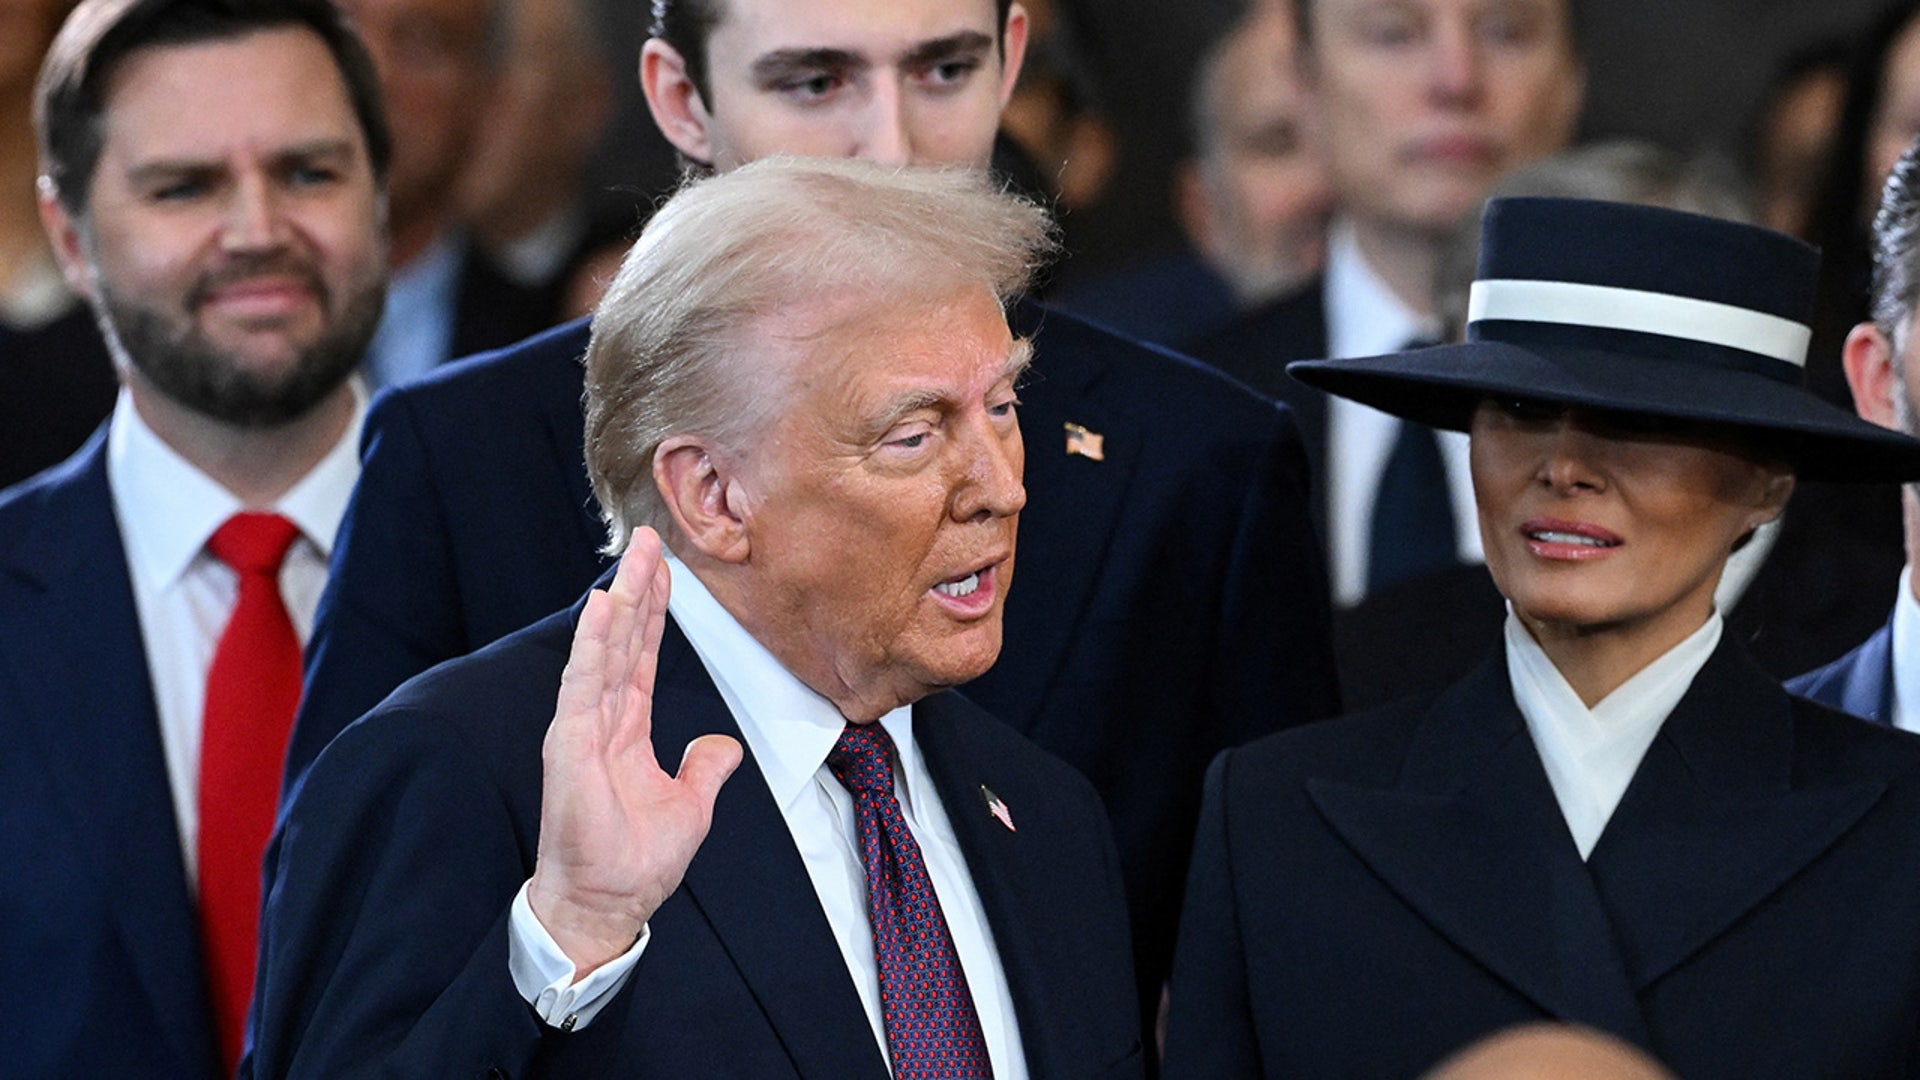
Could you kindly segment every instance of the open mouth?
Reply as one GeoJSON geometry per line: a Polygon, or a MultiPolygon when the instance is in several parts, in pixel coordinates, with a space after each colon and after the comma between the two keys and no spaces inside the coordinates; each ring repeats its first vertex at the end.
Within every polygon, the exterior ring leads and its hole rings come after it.
{"type": "Polygon", "coordinates": [[[973,571],[962,577],[935,585],[934,590],[946,596],[958,599],[970,596],[981,586],[980,571],[973,571]]]}
{"type": "Polygon", "coordinates": [[[1573,545],[1597,548],[1608,548],[1620,546],[1620,541],[1616,539],[1609,539],[1577,533],[1552,530],[1529,530],[1525,534],[1529,539],[1540,543],[1573,545]]]}

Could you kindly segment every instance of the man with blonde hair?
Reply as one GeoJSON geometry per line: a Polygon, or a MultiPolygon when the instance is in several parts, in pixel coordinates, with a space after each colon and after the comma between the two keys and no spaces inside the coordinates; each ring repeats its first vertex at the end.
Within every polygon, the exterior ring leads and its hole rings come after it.
{"type": "MultiPolygon", "coordinates": [[[[1158,1008],[1205,765],[1221,748],[1329,714],[1336,708],[1324,574],[1307,519],[1306,460],[1290,414],[1215,372],[1023,297],[1008,306],[1009,325],[1035,342],[1032,375],[1021,390],[1030,502],[1022,527],[1026,587],[1008,603],[1002,660],[966,689],[974,700],[1083,772],[1101,793],[1113,820],[1132,907],[1143,1013],[1158,1008]]],[[[288,755],[294,776],[332,737],[407,679],[570,604],[604,570],[598,512],[582,466],[581,359],[589,336],[583,321],[437,373],[376,400],[368,418],[364,466],[309,657],[308,692],[288,755]]],[[[720,172],[774,153],[984,170],[1026,46],[1028,13],[1007,0],[654,0],[654,35],[643,48],[639,73],[656,125],[688,161],[720,172]]]]}
{"type": "Polygon", "coordinates": [[[587,464],[620,563],[582,603],[414,681],[331,743],[291,800],[274,853],[251,1068],[242,1075],[616,1075],[864,1078],[1143,1075],[1120,877],[1098,797],[1082,777],[947,689],[976,677],[996,659],[1024,492],[1014,389],[1031,349],[1010,333],[1004,309],[1051,241],[1045,213],[966,174],[887,169],[860,162],[769,160],[687,187],[659,212],[630,254],[597,313],[587,357],[587,464]]]}

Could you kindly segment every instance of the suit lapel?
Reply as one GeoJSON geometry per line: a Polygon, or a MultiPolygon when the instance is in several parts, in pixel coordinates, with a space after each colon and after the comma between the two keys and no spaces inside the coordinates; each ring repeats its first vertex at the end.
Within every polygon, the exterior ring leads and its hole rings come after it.
{"type": "Polygon", "coordinates": [[[1033,791],[1003,763],[987,759],[968,735],[967,724],[995,722],[952,693],[926,698],[914,707],[914,735],[956,836],[989,923],[1013,1001],[1030,1075],[1041,1077],[1070,1075],[1085,1064],[1071,1055],[1070,1048],[1086,1039],[1078,1029],[1081,1013],[1071,1008],[1073,988],[1056,985],[1058,966],[1047,963],[1048,949],[1033,934],[1034,895],[1029,847],[1039,840],[1006,827],[989,814],[982,788],[991,790],[1011,807],[1036,804],[1045,794],[1033,791]]]}
{"type": "MultiPolygon", "coordinates": [[[[746,762],[720,790],[709,834],[685,875],[683,888],[709,922],[790,1055],[800,1076],[815,1080],[886,1080],[887,1072],[865,1012],[787,826],[749,751],[746,762]]],[[[655,746],[679,748],[701,734],[721,733],[746,742],[706,671],[679,628],[669,621],[662,645],[655,703],[655,746]]]]}
{"type": "Polygon", "coordinates": [[[1022,536],[1044,540],[1019,545],[1014,578],[1049,582],[1047,590],[1012,588],[1005,610],[1006,656],[974,684],[976,694],[1003,704],[1001,719],[1028,732],[1045,712],[1046,697],[1061,667],[1071,655],[1074,635],[1099,583],[1098,576],[1142,449],[1143,430],[1127,416],[1104,407],[1089,391],[1101,378],[1097,336],[1087,325],[1027,301],[1009,315],[1016,333],[1035,337],[1034,367],[1021,391],[1020,425],[1025,446],[1025,484],[1030,497],[1020,523],[1022,536]],[[1080,426],[1100,439],[1100,459],[1068,450],[1068,425],[1080,426]]]}
{"type": "Polygon", "coordinates": [[[1793,788],[1793,712],[1789,697],[1727,641],[1716,651],[1655,739],[1590,859],[1590,867],[1617,929],[1636,988],[1647,987],[1707,945],[1835,843],[1878,799],[1886,787],[1880,780],[1802,789],[1793,788]]]}
{"type": "Polygon", "coordinates": [[[0,588],[0,670],[13,686],[24,736],[21,752],[38,752],[65,817],[74,823],[75,856],[89,863],[136,972],[140,990],[159,1020],[183,1075],[205,1075],[214,1069],[213,1042],[194,911],[185,871],[139,621],[106,478],[104,429],[45,494],[34,530],[6,554],[0,588]]]}
{"type": "Polygon", "coordinates": [[[1416,727],[1398,786],[1382,791],[1322,780],[1309,782],[1310,795],[1332,828],[1401,898],[1450,941],[1549,1014],[1647,1043],[1645,1022],[1631,988],[1604,909],[1566,828],[1539,759],[1508,689],[1505,664],[1495,657],[1437,699],[1416,727]]]}

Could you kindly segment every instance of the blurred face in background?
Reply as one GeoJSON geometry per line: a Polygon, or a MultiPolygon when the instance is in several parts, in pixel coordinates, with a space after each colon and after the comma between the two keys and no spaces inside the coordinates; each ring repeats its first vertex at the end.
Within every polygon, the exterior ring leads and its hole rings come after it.
{"type": "Polygon", "coordinates": [[[392,134],[392,158],[389,173],[389,201],[397,258],[404,262],[431,236],[412,235],[424,220],[430,229],[455,206],[454,189],[483,120],[488,116],[493,79],[487,56],[490,4],[508,0],[341,0],[340,6],[366,44],[377,68],[392,134]]]}
{"type": "Polygon", "coordinates": [[[1875,111],[1868,130],[1861,220],[1870,221],[1879,201],[1882,188],[1895,163],[1920,131],[1920,17],[1908,23],[1896,37],[1888,52],[1875,111]]]}
{"type": "Polygon", "coordinates": [[[1562,148],[1572,136],[1582,101],[1585,74],[1575,51],[1565,0],[1312,0],[1302,73],[1323,125],[1335,189],[1343,211],[1358,220],[1401,229],[1443,231],[1477,208],[1495,182],[1511,170],[1562,148]]]}
{"type": "Polygon", "coordinates": [[[1268,3],[1259,8],[1224,44],[1195,91],[1200,94],[1197,157],[1183,165],[1177,180],[1178,214],[1192,244],[1233,287],[1239,302],[1247,306],[1278,295],[1316,274],[1324,258],[1326,221],[1333,200],[1322,149],[1294,72],[1295,42],[1291,12],[1281,3],[1268,3]]]}

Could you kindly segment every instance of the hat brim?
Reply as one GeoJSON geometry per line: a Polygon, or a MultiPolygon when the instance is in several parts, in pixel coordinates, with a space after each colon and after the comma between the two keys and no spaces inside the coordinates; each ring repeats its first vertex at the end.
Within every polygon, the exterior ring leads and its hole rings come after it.
{"type": "Polygon", "coordinates": [[[1502,342],[1469,342],[1365,358],[1299,361],[1288,365],[1288,374],[1309,385],[1411,421],[1445,429],[1467,431],[1479,402],[1489,397],[1511,397],[1661,418],[1725,425],[1757,434],[1788,457],[1802,478],[1825,481],[1896,482],[1920,479],[1920,442],[1839,409],[1804,389],[1755,373],[1580,347],[1529,348],[1502,342]]]}

